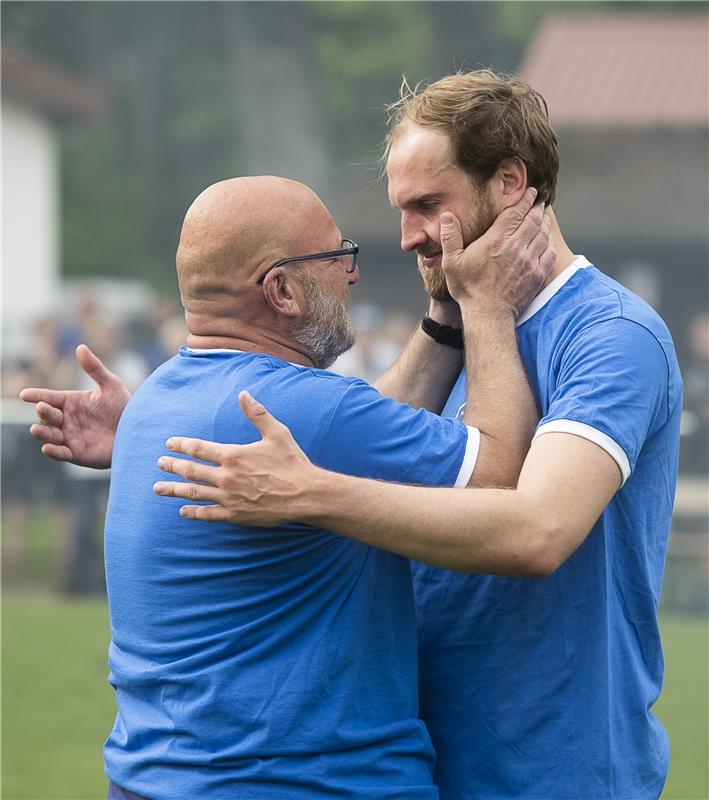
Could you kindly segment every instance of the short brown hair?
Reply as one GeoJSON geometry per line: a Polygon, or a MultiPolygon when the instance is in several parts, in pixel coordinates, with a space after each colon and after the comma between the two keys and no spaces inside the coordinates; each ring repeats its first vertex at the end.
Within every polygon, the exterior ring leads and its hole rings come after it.
{"type": "Polygon", "coordinates": [[[397,127],[408,121],[438,129],[450,136],[457,164],[483,185],[491,178],[502,160],[516,155],[526,163],[529,185],[537,188],[540,199],[549,205],[554,202],[559,161],[557,138],[549,122],[547,104],[542,96],[519,78],[484,69],[450,75],[426,86],[421,83],[412,88],[404,77],[400,91],[400,99],[387,107],[389,113],[385,152],[386,159],[397,127]]]}

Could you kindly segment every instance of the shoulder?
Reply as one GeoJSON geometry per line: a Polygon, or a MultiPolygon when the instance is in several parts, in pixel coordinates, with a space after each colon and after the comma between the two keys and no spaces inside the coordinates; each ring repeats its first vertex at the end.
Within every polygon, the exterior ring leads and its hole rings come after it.
{"type": "Polygon", "coordinates": [[[312,368],[288,362],[280,362],[276,361],[273,379],[285,387],[304,402],[317,400],[322,403],[337,405],[344,398],[356,397],[376,399],[381,397],[379,391],[361,378],[341,375],[327,370],[312,368]]]}
{"type": "Polygon", "coordinates": [[[663,349],[672,348],[672,340],[668,328],[658,313],[644,300],[593,265],[582,271],[578,283],[578,303],[575,308],[575,316],[583,327],[601,322],[615,320],[622,320],[645,330],[663,349]]]}
{"type": "Polygon", "coordinates": [[[550,354],[557,365],[565,355],[590,342],[598,352],[605,351],[615,353],[617,357],[634,357],[633,348],[638,346],[645,356],[651,356],[654,350],[664,364],[669,378],[678,377],[677,358],[669,330],[659,314],[644,300],[591,264],[583,269],[579,269],[550,302],[539,320],[539,331],[544,337],[550,354]]]}

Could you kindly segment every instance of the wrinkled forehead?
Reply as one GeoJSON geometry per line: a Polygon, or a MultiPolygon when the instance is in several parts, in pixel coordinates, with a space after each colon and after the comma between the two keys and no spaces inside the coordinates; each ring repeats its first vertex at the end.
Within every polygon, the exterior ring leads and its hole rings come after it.
{"type": "Polygon", "coordinates": [[[432,128],[426,128],[410,123],[404,123],[395,133],[390,146],[386,168],[389,198],[392,205],[399,206],[409,197],[426,195],[440,190],[452,181],[457,182],[466,179],[466,174],[455,162],[451,141],[447,134],[432,128]]]}

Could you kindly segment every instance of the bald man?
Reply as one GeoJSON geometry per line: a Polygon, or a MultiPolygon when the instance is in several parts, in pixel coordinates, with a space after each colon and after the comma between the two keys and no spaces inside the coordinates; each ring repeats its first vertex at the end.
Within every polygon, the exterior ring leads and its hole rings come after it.
{"type": "Polygon", "coordinates": [[[355,339],[345,308],[349,287],[358,281],[358,246],[344,238],[318,197],[304,185],[271,176],[225,180],[203,191],[186,214],[177,254],[177,271],[189,334],[186,347],[159,368],[129,400],[122,386],[85,347],[77,355],[100,385],[93,394],[24,390],[23,399],[37,403],[43,425],[32,428],[49,456],[98,467],[112,465],[112,478],[105,533],[106,572],[111,619],[110,680],[116,691],[118,714],[104,751],[111,798],[290,800],[339,797],[437,799],[432,779],[433,752],[427,731],[418,717],[415,621],[408,560],[307,525],[261,529],[190,522],[179,517],[180,498],[159,498],[151,489],[167,459],[166,439],[174,433],[226,443],[249,443],[259,438],[234,400],[246,388],[289,426],[306,454],[320,466],[365,477],[442,486],[464,486],[489,479],[492,469],[501,481],[513,481],[523,456],[516,443],[531,435],[536,414],[512,333],[501,333],[499,320],[524,307],[543,279],[554,256],[532,191],[478,242],[464,250],[455,217],[442,226],[447,258],[468,259],[480,306],[480,350],[469,353],[470,367],[485,385],[487,369],[506,389],[493,403],[471,401],[464,420],[448,420],[385,397],[364,382],[325,370],[355,339]],[[475,413],[498,421],[480,430],[472,425],[475,413]],[[479,269],[488,257],[498,269],[479,269]],[[520,240],[529,254],[520,264],[520,240]]]}

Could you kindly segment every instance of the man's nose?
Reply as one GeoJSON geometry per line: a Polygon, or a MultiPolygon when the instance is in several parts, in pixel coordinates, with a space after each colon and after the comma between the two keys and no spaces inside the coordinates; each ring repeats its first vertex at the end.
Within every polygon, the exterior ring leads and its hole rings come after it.
{"type": "Polygon", "coordinates": [[[358,283],[360,277],[359,270],[359,266],[358,263],[352,273],[348,273],[348,284],[351,285],[358,283]]]}
{"type": "Polygon", "coordinates": [[[428,237],[426,233],[414,217],[408,215],[404,212],[401,218],[401,249],[406,252],[412,251],[426,243],[428,237]]]}

